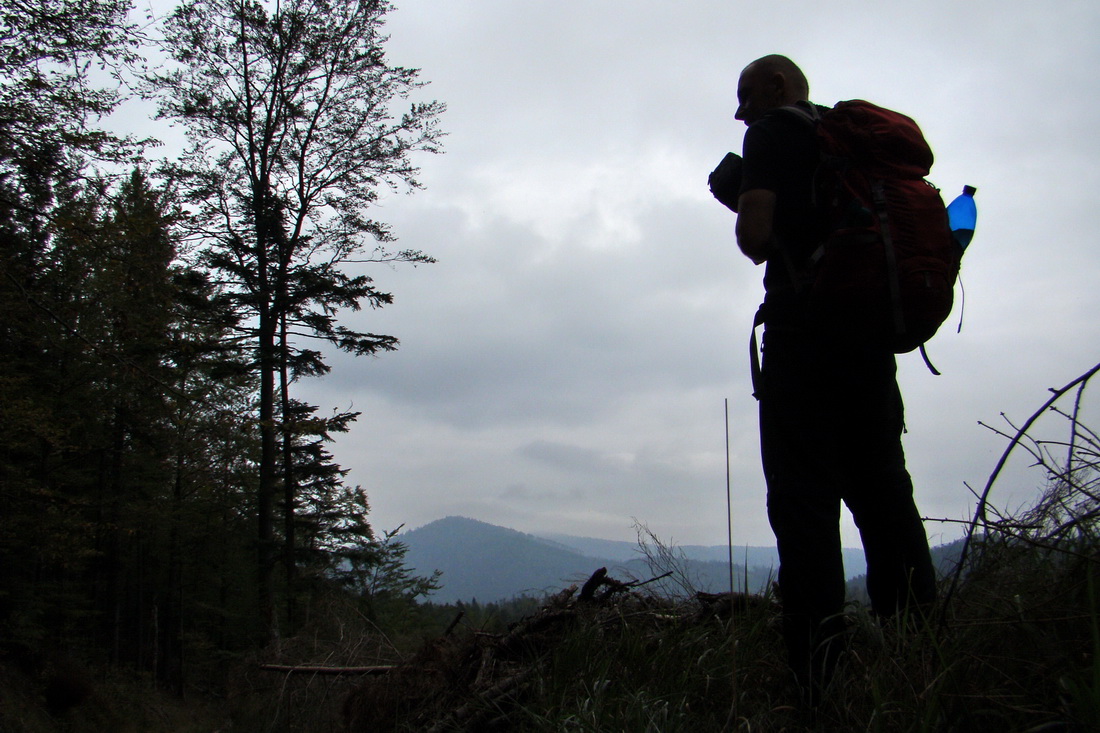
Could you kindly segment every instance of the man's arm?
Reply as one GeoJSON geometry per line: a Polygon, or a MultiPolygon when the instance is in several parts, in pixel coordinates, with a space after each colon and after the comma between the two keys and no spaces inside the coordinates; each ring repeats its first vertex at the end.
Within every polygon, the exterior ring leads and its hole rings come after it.
{"type": "Polygon", "coordinates": [[[773,219],[776,201],[776,193],[770,190],[757,188],[742,192],[738,199],[738,214],[735,230],[738,245],[742,252],[756,264],[760,264],[766,260],[771,250],[774,237],[773,228],[773,219]]]}

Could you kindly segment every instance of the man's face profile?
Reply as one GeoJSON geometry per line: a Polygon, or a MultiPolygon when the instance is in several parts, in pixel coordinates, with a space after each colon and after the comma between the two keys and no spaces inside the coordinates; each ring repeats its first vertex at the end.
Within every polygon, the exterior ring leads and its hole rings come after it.
{"type": "Polygon", "coordinates": [[[757,68],[750,66],[743,71],[739,80],[737,94],[739,105],[735,114],[735,119],[743,121],[749,126],[766,112],[775,106],[773,99],[776,95],[774,93],[774,85],[757,68]]]}

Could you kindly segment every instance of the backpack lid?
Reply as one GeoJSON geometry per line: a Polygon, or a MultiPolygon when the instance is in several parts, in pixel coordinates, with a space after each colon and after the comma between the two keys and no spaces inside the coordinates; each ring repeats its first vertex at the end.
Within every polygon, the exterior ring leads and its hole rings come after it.
{"type": "Polygon", "coordinates": [[[848,158],[872,175],[896,178],[923,178],[928,175],[934,161],[933,154],[916,122],[907,116],[862,100],[841,101],[824,115],[818,125],[819,132],[824,138],[832,153],[848,158]]]}

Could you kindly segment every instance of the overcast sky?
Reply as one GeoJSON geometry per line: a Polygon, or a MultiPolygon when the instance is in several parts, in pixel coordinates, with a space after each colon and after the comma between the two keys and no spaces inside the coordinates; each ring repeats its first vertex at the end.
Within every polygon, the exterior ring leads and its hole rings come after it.
{"type": "MultiPolygon", "coordinates": [[[[425,250],[440,262],[418,268],[377,266],[368,273],[396,298],[390,308],[345,316],[352,327],[398,336],[401,350],[371,360],[334,356],[332,375],[303,385],[303,395],[324,407],[362,410],[362,419],[333,446],[336,458],[369,493],[375,529],[412,528],[453,513],[529,532],[558,532],[632,541],[635,518],[669,543],[724,544],[727,538],[723,404],[728,398],[734,543],[769,545],[754,404],[749,387],[747,341],[764,274],[735,249],[732,214],[712,199],[706,176],[727,150],[739,151],[745,126],[734,120],[736,77],[747,62],[770,52],[784,53],[803,66],[818,104],[862,97],[909,114],[920,123],[938,158],[930,177],[949,201],[966,183],[978,186],[979,228],[964,262],[965,312],[959,334],[960,304],[928,349],[944,376],[931,376],[916,353],[899,357],[899,378],[907,404],[906,450],[922,513],[929,517],[966,519],[975,504],[965,484],[981,489],[1007,442],[977,422],[1005,426],[999,413],[1020,424],[1059,387],[1100,361],[1098,210],[1100,5],[1093,0],[1014,3],[992,0],[734,2],[730,0],[401,0],[388,20],[390,62],[422,69],[426,96],[447,103],[445,155],[420,157],[424,192],[387,197],[373,215],[393,225],[401,247],[425,250]]],[[[993,491],[994,502],[1012,508],[1030,499],[1042,477],[1019,459],[993,491]]],[[[958,525],[928,523],[934,544],[959,537],[958,525]]],[[[1060,439],[1065,426],[1048,419],[1036,433],[1060,439]]],[[[858,536],[846,519],[845,544],[858,547],[858,536]]]]}

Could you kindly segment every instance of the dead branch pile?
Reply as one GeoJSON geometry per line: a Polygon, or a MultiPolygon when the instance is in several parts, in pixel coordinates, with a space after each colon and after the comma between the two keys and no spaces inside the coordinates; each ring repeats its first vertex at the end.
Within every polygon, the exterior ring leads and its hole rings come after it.
{"type": "Polygon", "coordinates": [[[348,732],[354,733],[401,728],[436,732],[508,730],[508,717],[539,677],[552,651],[571,631],[584,624],[610,628],[626,622],[651,624],[657,629],[680,623],[704,623],[765,601],[741,594],[698,594],[693,603],[679,603],[639,591],[643,583],[624,583],[608,576],[602,567],[581,586],[573,585],[552,596],[537,612],[513,625],[506,633],[447,634],[426,645],[413,659],[383,674],[366,678],[347,698],[343,711],[348,732]]]}

